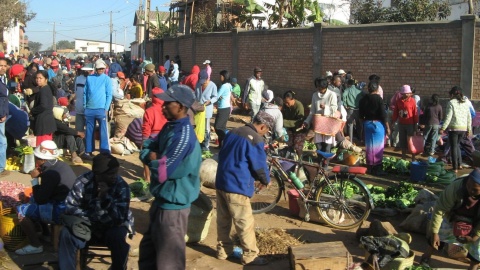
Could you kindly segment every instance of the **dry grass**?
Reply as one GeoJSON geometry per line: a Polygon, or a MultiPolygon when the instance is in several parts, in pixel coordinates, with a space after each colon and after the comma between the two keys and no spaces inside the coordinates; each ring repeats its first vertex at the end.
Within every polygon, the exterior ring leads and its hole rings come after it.
{"type": "Polygon", "coordinates": [[[285,230],[277,228],[269,228],[267,229],[256,229],[255,233],[256,237],[257,245],[260,251],[260,255],[281,255],[286,256],[288,253],[288,246],[296,246],[302,244],[300,240],[287,233],[285,230]]]}

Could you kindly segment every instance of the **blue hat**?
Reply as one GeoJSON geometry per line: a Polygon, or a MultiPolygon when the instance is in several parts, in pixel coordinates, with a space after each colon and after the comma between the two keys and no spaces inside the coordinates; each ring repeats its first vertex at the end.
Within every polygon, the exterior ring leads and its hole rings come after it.
{"type": "Polygon", "coordinates": [[[202,86],[208,78],[209,78],[208,73],[204,68],[199,74],[199,82],[202,86]]]}
{"type": "Polygon", "coordinates": [[[231,83],[236,84],[237,82],[237,78],[231,78],[231,83]]]}
{"type": "Polygon", "coordinates": [[[167,89],[168,90],[162,93],[156,94],[155,95],[155,96],[162,100],[169,102],[178,102],[185,106],[189,108],[191,107],[193,103],[195,98],[193,92],[191,88],[185,85],[175,85],[167,89]]]}
{"type": "Polygon", "coordinates": [[[469,175],[470,179],[472,179],[476,184],[480,184],[480,170],[479,168],[475,168],[469,175]]]}

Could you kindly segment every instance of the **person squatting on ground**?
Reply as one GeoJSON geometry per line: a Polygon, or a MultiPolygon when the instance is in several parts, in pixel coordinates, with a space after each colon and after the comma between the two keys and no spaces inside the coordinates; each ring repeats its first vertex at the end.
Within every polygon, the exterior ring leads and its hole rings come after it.
{"type": "Polygon", "coordinates": [[[133,216],[129,208],[130,198],[130,187],[118,173],[119,169],[119,161],[109,153],[100,153],[93,158],[92,170],[83,174],[77,178],[71,190],[66,199],[66,206],[65,215],[62,216],[62,220],[65,225],[60,233],[58,257],[59,261],[59,268],[63,270],[76,270],[76,261],[77,251],[85,247],[87,242],[98,242],[106,245],[111,252],[112,264],[110,270],[122,270],[126,269],[130,245],[126,242],[127,234],[133,235],[133,216]],[[79,230],[86,227],[86,230],[79,230]]]}
{"type": "Polygon", "coordinates": [[[457,179],[446,187],[439,196],[434,207],[431,220],[427,230],[427,239],[430,245],[425,253],[421,256],[421,264],[427,266],[430,262],[431,256],[435,250],[441,250],[446,243],[451,244],[465,248],[468,252],[467,257],[470,259],[469,270],[476,270],[480,264],[480,217],[479,213],[480,187],[480,169],[476,168],[468,176],[462,177],[457,179]],[[470,228],[470,232],[461,233],[454,229],[460,222],[464,228],[470,228]]]}
{"type": "Polygon", "coordinates": [[[234,243],[230,233],[233,225],[240,240],[240,245],[244,252],[240,263],[246,265],[263,265],[267,263],[265,259],[258,256],[259,251],[256,244],[254,220],[250,203],[250,199],[253,195],[255,188],[266,188],[270,181],[269,171],[266,161],[263,136],[273,129],[274,123],[273,117],[266,112],[260,111],[254,116],[253,123],[231,130],[225,138],[224,144],[219,153],[219,160],[215,183],[217,203],[217,258],[224,261],[233,253],[234,243]],[[255,180],[260,181],[255,184],[255,180]]]}
{"type": "Polygon", "coordinates": [[[61,214],[65,211],[65,199],[70,190],[75,182],[76,176],[71,167],[63,161],[58,160],[59,152],[56,144],[53,141],[47,140],[41,143],[34,151],[35,161],[35,169],[30,172],[32,188],[32,196],[28,204],[23,204],[17,207],[17,211],[22,229],[26,234],[30,244],[23,247],[14,252],[18,255],[23,255],[34,254],[43,252],[43,247],[37,234],[36,227],[34,222],[42,222],[43,236],[49,236],[47,224],[53,223],[59,224],[61,214]]]}
{"type": "Polygon", "coordinates": [[[150,208],[150,225],[140,243],[139,270],[165,269],[174,270],[184,270],[186,266],[186,248],[185,237],[187,230],[187,225],[191,204],[198,197],[200,190],[199,168],[202,160],[200,147],[189,118],[187,112],[194,102],[194,96],[192,90],[186,85],[175,85],[163,93],[156,96],[164,101],[163,113],[168,120],[156,138],[145,141],[140,156],[141,161],[149,167],[151,176],[150,187],[150,192],[155,199],[150,208]]]}

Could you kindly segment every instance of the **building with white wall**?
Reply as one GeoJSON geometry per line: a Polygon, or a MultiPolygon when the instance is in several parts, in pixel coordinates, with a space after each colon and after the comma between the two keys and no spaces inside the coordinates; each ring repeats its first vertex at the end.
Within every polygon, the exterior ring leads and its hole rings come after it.
{"type": "MultiPolygon", "coordinates": [[[[110,43],[105,41],[101,41],[82,39],[75,39],[75,50],[79,53],[110,53],[110,43]]],[[[125,49],[124,45],[112,43],[112,52],[116,54],[117,53],[124,53],[125,49]]]]}
{"type": "MultiPolygon", "coordinates": [[[[460,20],[461,15],[466,15],[468,12],[468,1],[462,0],[450,0],[448,1],[450,4],[451,8],[451,12],[450,16],[447,17],[446,20],[460,20]]],[[[385,7],[390,7],[395,5],[395,0],[383,0],[382,4],[384,8],[385,7]]]]}

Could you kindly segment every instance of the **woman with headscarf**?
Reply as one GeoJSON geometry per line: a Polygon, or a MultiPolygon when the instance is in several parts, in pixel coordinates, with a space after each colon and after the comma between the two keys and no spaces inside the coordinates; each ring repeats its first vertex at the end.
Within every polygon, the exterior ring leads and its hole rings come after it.
{"type": "Polygon", "coordinates": [[[387,115],[386,114],[383,103],[383,99],[378,94],[378,90],[379,84],[375,81],[371,81],[368,86],[368,90],[369,94],[362,97],[359,103],[359,116],[363,123],[364,137],[366,157],[366,163],[369,168],[370,173],[374,175],[383,175],[382,166],[385,134],[389,135],[390,131],[389,126],[386,120],[387,115]]]}

